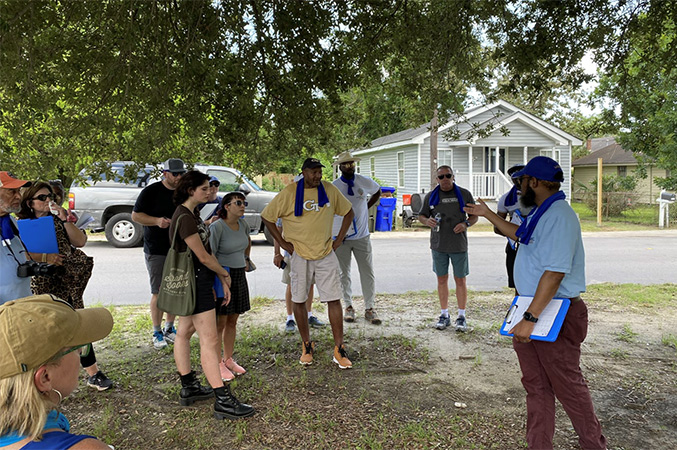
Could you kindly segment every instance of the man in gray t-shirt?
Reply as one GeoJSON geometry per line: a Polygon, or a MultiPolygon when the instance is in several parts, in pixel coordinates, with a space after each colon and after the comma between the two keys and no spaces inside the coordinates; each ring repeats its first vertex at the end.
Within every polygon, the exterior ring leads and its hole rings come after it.
{"type": "Polygon", "coordinates": [[[418,217],[420,222],[431,227],[431,234],[430,245],[433,262],[433,270],[437,276],[437,283],[441,312],[436,328],[442,330],[450,325],[450,318],[448,310],[448,303],[449,291],[448,285],[449,271],[449,260],[452,264],[458,308],[458,316],[455,323],[456,331],[466,332],[467,328],[465,309],[467,301],[467,293],[466,278],[469,272],[468,265],[467,242],[467,229],[479,220],[477,216],[467,216],[463,210],[464,204],[474,204],[474,199],[469,191],[455,185],[453,171],[450,166],[440,166],[437,170],[437,176],[438,186],[425,196],[422,208],[418,217]]]}

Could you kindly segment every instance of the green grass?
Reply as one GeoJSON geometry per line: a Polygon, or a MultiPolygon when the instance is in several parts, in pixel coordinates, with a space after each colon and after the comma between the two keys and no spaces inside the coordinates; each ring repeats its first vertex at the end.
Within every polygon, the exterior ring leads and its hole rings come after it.
{"type": "Polygon", "coordinates": [[[623,326],[621,331],[617,334],[617,339],[624,342],[629,343],[635,342],[638,333],[632,330],[629,324],[625,323],[623,326]]]}
{"type": "Polygon", "coordinates": [[[585,300],[601,300],[610,301],[618,306],[655,307],[660,307],[667,306],[672,303],[677,299],[677,285],[673,284],[650,285],[602,283],[587,286],[587,291],[584,295],[585,300]]]}
{"type": "Polygon", "coordinates": [[[664,346],[672,347],[673,349],[677,350],[677,335],[673,334],[663,335],[661,341],[664,346]]]}
{"type": "Polygon", "coordinates": [[[580,219],[581,225],[583,231],[625,231],[654,229],[658,228],[658,205],[639,205],[634,209],[623,212],[621,216],[613,217],[602,217],[602,227],[597,225],[597,212],[589,209],[584,203],[578,202],[572,202],[571,206],[578,215],[580,219]]]}

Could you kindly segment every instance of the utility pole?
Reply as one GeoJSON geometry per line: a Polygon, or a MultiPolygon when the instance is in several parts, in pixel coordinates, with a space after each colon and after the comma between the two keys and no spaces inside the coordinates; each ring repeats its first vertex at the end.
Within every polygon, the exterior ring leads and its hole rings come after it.
{"type": "Polygon", "coordinates": [[[434,189],[437,185],[436,178],[438,162],[438,116],[438,111],[436,107],[434,111],[433,117],[430,124],[431,125],[430,136],[430,190],[434,189]]]}

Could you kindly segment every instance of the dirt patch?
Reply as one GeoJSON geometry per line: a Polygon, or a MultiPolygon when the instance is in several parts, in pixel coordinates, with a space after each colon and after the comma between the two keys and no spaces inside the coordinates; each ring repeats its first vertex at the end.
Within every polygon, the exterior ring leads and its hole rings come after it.
{"type": "MultiPolygon", "coordinates": [[[[329,329],[310,331],[317,344],[315,363],[306,370],[299,365],[300,347],[298,335],[283,334],[284,306],[280,301],[267,302],[241,318],[236,351],[239,361],[250,372],[233,383],[233,392],[256,407],[257,415],[244,421],[218,422],[212,418],[210,402],[183,409],[177,405],[179,385],[170,351],[153,351],[146,333],[119,332],[96,347],[103,369],[119,383],[115,389],[100,394],[84,388],[62,405],[76,432],[98,435],[119,449],[136,448],[282,448],[479,448],[512,449],[524,447],[526,411],[518,364],[509,339],[497,335],[499,323],[509,302],[509,291],[493,293],[470,292],[468,318],[472,331],[464,334],[432,328],[438,310],[435,293],[377,297],[378,312],[385,321],[380,327],[368,324],[359,316],[354,324],[345,324],[346,343],[355,368],[340,372],[331,361],[332,338],[329,329]]],[[[586,298],[590,313],[589,335],[583,347],[582,366],[590,385],[597,412],[612,449],[677,448],[677,353],[673,346],[677,320],[677,299],[662,307],[631,308],[616,306],[614,301],[592,295],[586,298]]],[[[555,449],[577,448],[576,436],[565,413],[558,404],[555,449]]],[[[130,308],[121,319],[131,324],[146,313],[144,308],[130,308]]],[[[194,342],[194,366],[199,368],[198,343],[194,342]]],[[[320,318],[327,319],[321,305],[317,307],[320,318]]],[[[355,301],[356,311],[362,311],[362,302],[355,301]]]]}

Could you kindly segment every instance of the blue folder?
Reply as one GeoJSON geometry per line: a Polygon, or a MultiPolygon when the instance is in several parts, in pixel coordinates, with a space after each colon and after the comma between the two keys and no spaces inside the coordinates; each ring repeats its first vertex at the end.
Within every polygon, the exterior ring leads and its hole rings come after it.
{"type": "MultiPolygon", "coordinates": [[[[539,316],[538,321],[535,325],[530,339],[549,342],[554,342],[557,338],[570,305],[570,299],[566,298],[553,298],[539,316]]],[[[513,336],[509,331],[523,319],[523,314],[528,308],[533,300],[532,296],[515,296],[500,330],[500,335],[513,336]]]]}
{"type": "Polygon", "coordinates": [[[53,216],[50,215],[34,219],[24,219],[16,221],[19,230],[20,236],[24,243],[28,252],[33,253],[59,253],[58,245],[56,235],[53,216]]]}

